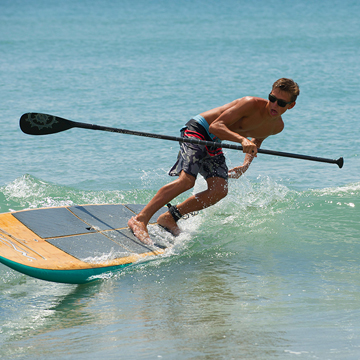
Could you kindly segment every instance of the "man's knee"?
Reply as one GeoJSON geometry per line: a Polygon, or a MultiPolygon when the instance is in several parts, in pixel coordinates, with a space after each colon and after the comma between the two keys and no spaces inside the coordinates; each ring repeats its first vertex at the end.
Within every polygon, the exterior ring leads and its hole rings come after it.
{"type": "Polygon", "coordinates": [[[195,177],[182,171],[180,175],[178,180],[185,191],[186,191],[194,187],[196,179],[195,177]]]}
{"type": "Polygon", "coordinates": [[[215,189],[217,200],[219,201],[227,196],[228,192],[228,188],[227,184],[223,184],[219,186],[215,189]]]}

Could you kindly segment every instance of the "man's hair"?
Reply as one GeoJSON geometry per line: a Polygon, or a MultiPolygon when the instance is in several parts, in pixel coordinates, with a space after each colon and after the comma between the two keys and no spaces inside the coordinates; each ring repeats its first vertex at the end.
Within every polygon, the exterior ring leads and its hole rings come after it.
{"type": "Polygon", "coordinates": [[[297,83],[291,79],[285,78],[281,78],[274,83],[272,89],[276,89],[277,88],[283,91],[288,92],[291,96],[291,102],[292,102],[296,101],[297,97],[300,93],[299,87],[297,83]]]}

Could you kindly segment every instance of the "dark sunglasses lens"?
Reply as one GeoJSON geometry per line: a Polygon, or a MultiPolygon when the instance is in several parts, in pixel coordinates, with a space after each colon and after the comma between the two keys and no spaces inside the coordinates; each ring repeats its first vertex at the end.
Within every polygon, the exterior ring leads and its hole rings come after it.
{"type": "Polygon", "coordinates": [[[277,100],[276,97],[271,94],[269,94],[269,98],[268,96],[270,102],[272,102],[272,103],[276,101],[277,100]]]}
{"type": "Polygon", "coordinates": [[[280,107],[285,107],[287,104],[284,100],[278,99],[277,102],[280,107]]]}

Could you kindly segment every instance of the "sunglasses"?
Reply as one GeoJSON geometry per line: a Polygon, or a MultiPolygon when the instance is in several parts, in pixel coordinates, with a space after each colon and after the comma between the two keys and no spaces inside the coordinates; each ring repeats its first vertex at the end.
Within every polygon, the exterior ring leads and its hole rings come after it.
{"type": "Polygon", "coordinates": [[[272,102],[273,103],[277,101],[277,104],[281,107],[285,107],[287,105],[293,103],[291,102],[287,102],[284,100],[276,98],[275,96],[270,93],[268,97],[270,102],[272,102]]]}

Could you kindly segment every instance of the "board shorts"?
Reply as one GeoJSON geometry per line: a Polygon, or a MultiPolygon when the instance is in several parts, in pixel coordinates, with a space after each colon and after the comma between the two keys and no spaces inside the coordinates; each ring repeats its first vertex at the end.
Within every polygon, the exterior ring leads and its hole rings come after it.
{"type": "MultiPolygon", "coordinates": [[[[179,176],[182,171],[195,177],[196,178],[199,173],[206,179],[213,177],[219,177],[228,180],[228,170],[222,148],[216,146],[212,147],[189,143],[180,143],[180,149],[177,160],[169,172],[169,176],[179,176]]],[[[186,126],[181,129],[181,137],[188,138],[196,138],[201,140],[210,141],[216,140],[196,119],[199,115],[187,122],[186,126]]]]}

